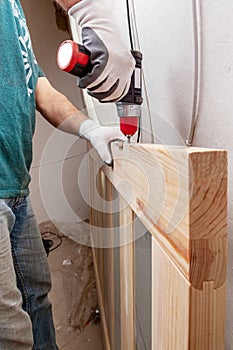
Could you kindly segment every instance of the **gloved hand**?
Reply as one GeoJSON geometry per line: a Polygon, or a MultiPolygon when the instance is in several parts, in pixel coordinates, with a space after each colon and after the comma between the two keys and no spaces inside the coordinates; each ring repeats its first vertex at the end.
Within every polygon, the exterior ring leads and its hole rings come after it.
{"type": "Polygon", "coordinates": [[[79,136],[86,139],[90,141],[93,147],[95,148],[102,159],[107,165],[112,166],[113,162],[110,146],[108,142],[116,140],[127,141],[127,139],[122,133],[118,127],[114,127],[102,126],[96,122],[90,120],[86,120],[79,126],[79,136]]]}
{"type": "Polygon", "coordinates": [[[80,25],[82,29],[82,40],[85,47],[90,53],[90,60],[93,67],[92,71],[84,77],[80,78],[78,84],[80,88],[87,88],[90,95],[96,98],[101,102],[114,102],[121,99],[128,92],[131,78],[135,65],[135,61],[130,51],[121,36],[121,32],[115,22],[114,13],[110,7],[109,0],[82,0],[70,8],[68,13],[73,16],[77,25],[80,25]]]}

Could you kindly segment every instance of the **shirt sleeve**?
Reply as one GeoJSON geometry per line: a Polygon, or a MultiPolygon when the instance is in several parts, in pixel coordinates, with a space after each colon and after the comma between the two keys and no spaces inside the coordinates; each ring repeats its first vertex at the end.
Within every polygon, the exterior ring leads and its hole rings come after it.
{"type": "Polygon", "coordinates": [[[38,66],[38,78],[43,77],[45,77],[45,73],[44,72],[40,66],[38,66]]]}

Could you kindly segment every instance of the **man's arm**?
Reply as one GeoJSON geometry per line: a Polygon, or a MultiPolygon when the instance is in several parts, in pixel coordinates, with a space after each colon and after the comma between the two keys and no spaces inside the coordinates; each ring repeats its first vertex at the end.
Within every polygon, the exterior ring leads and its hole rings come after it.
{"type": "Polygon", "coordinates": [[[82,137],[90,141],[93,146],[97,151],[104,162],[108,165],[112,165],[112,160],[109,142],[116,139],[126,141],[126,137],[120,131],[119,127],[113,127],[101,126],[100,124],[89,119],[80,111],[61,93],[54,88],[45,77],[39,77],[35,94],[37,109],[48,122],[57,128],[65,132],[82,137]]]}
{"type": "Polygon", "coordinates": [[[42,77],[38,79],[35,96],[36,98],[36,105],[37,109],[48,122],[57,128],[63,131],[67,132],[71,134],[77,135],[81,124],[88,119],[84,114],[80,111],[61,93],[54,88],[49,82],[47,78],[42,77]]]}

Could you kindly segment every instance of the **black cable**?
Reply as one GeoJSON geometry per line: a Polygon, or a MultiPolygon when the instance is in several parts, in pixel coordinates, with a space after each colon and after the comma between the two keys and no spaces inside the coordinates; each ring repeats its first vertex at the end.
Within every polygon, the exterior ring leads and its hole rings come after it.
{"type": "Polygon", "coordinates": [[[48,256],[50,252],[51,252],[58,248],[62,243],[62,237],[53,232],[49,231],[44,231],[46,232],[41,233],[43,243],[45,250],[48,256]],[[52,239],[47,238],[43,238],[44,234],[45,235],[48,234],[56,236],[58,239],[59,237],[59,241],[53,248],[54,242],[52,239]]]}
{"type": "Polygon", "coordinates": [[[132,29],[131,24],[130,13],[129,4],[129,0],[126,0],[127,17],[128,23],[129,38],[130,42],[131,50],[135,50],[134,49],[132,34],[132,29]]]}
{"type": "Polygon", "coordinates": [[[141,117],[139,117],[138,120],[138,130],[137,139],[137,143],[141,142],[140,141],[141,131],[141,117]]]}
{"type": "MultiPolygon", "coordinates": [[[[131,49],[133,51],[134,49],[132,33],[132,28],[130,15],[130,11],[129,0],[126,0],[127,17],[128,25],[129,37],[131,49]]],[[[141,142],[140,141],[141,132],[140,117],[139,119],[138,131],[137,138],[137,143],[141,142]]]]}

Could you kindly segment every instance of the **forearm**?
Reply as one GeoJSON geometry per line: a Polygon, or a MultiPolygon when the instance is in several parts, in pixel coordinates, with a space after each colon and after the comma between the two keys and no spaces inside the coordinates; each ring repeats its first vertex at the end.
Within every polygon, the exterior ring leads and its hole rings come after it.
{"type": "Polygon", "coordinates": [[[109,165],[112,165],[112,158],[109,143],[114,140],[119,140],[126,141],[126,137],[120,131],[119,127],[112,127],[102,126],[98,123],[90,120],[80,111],[62,94],[52,87],[48,80],[42,76],[38,81],[35,94],[37,109],[47,121],[57,128],[68,133],[85,138],[90,141],[97,151],[104,162],[109,165]]]}
{"type": "Polygon", "coordinates": [[[36,105],[37,109],[48,122],[57,128],[63,131],[71,134],[78,135],[78,131],[80,126],[83,121],[89,119],[80,111],[61,93],[54,89],[47,79],[43,77],[38,79],[36,91],[36,105]]]}
{"type": "Polygon", "coordinates": [[[67,11],[74,5],[82,0],[56,0],[57,3],[63,8],[67,11]]]}

